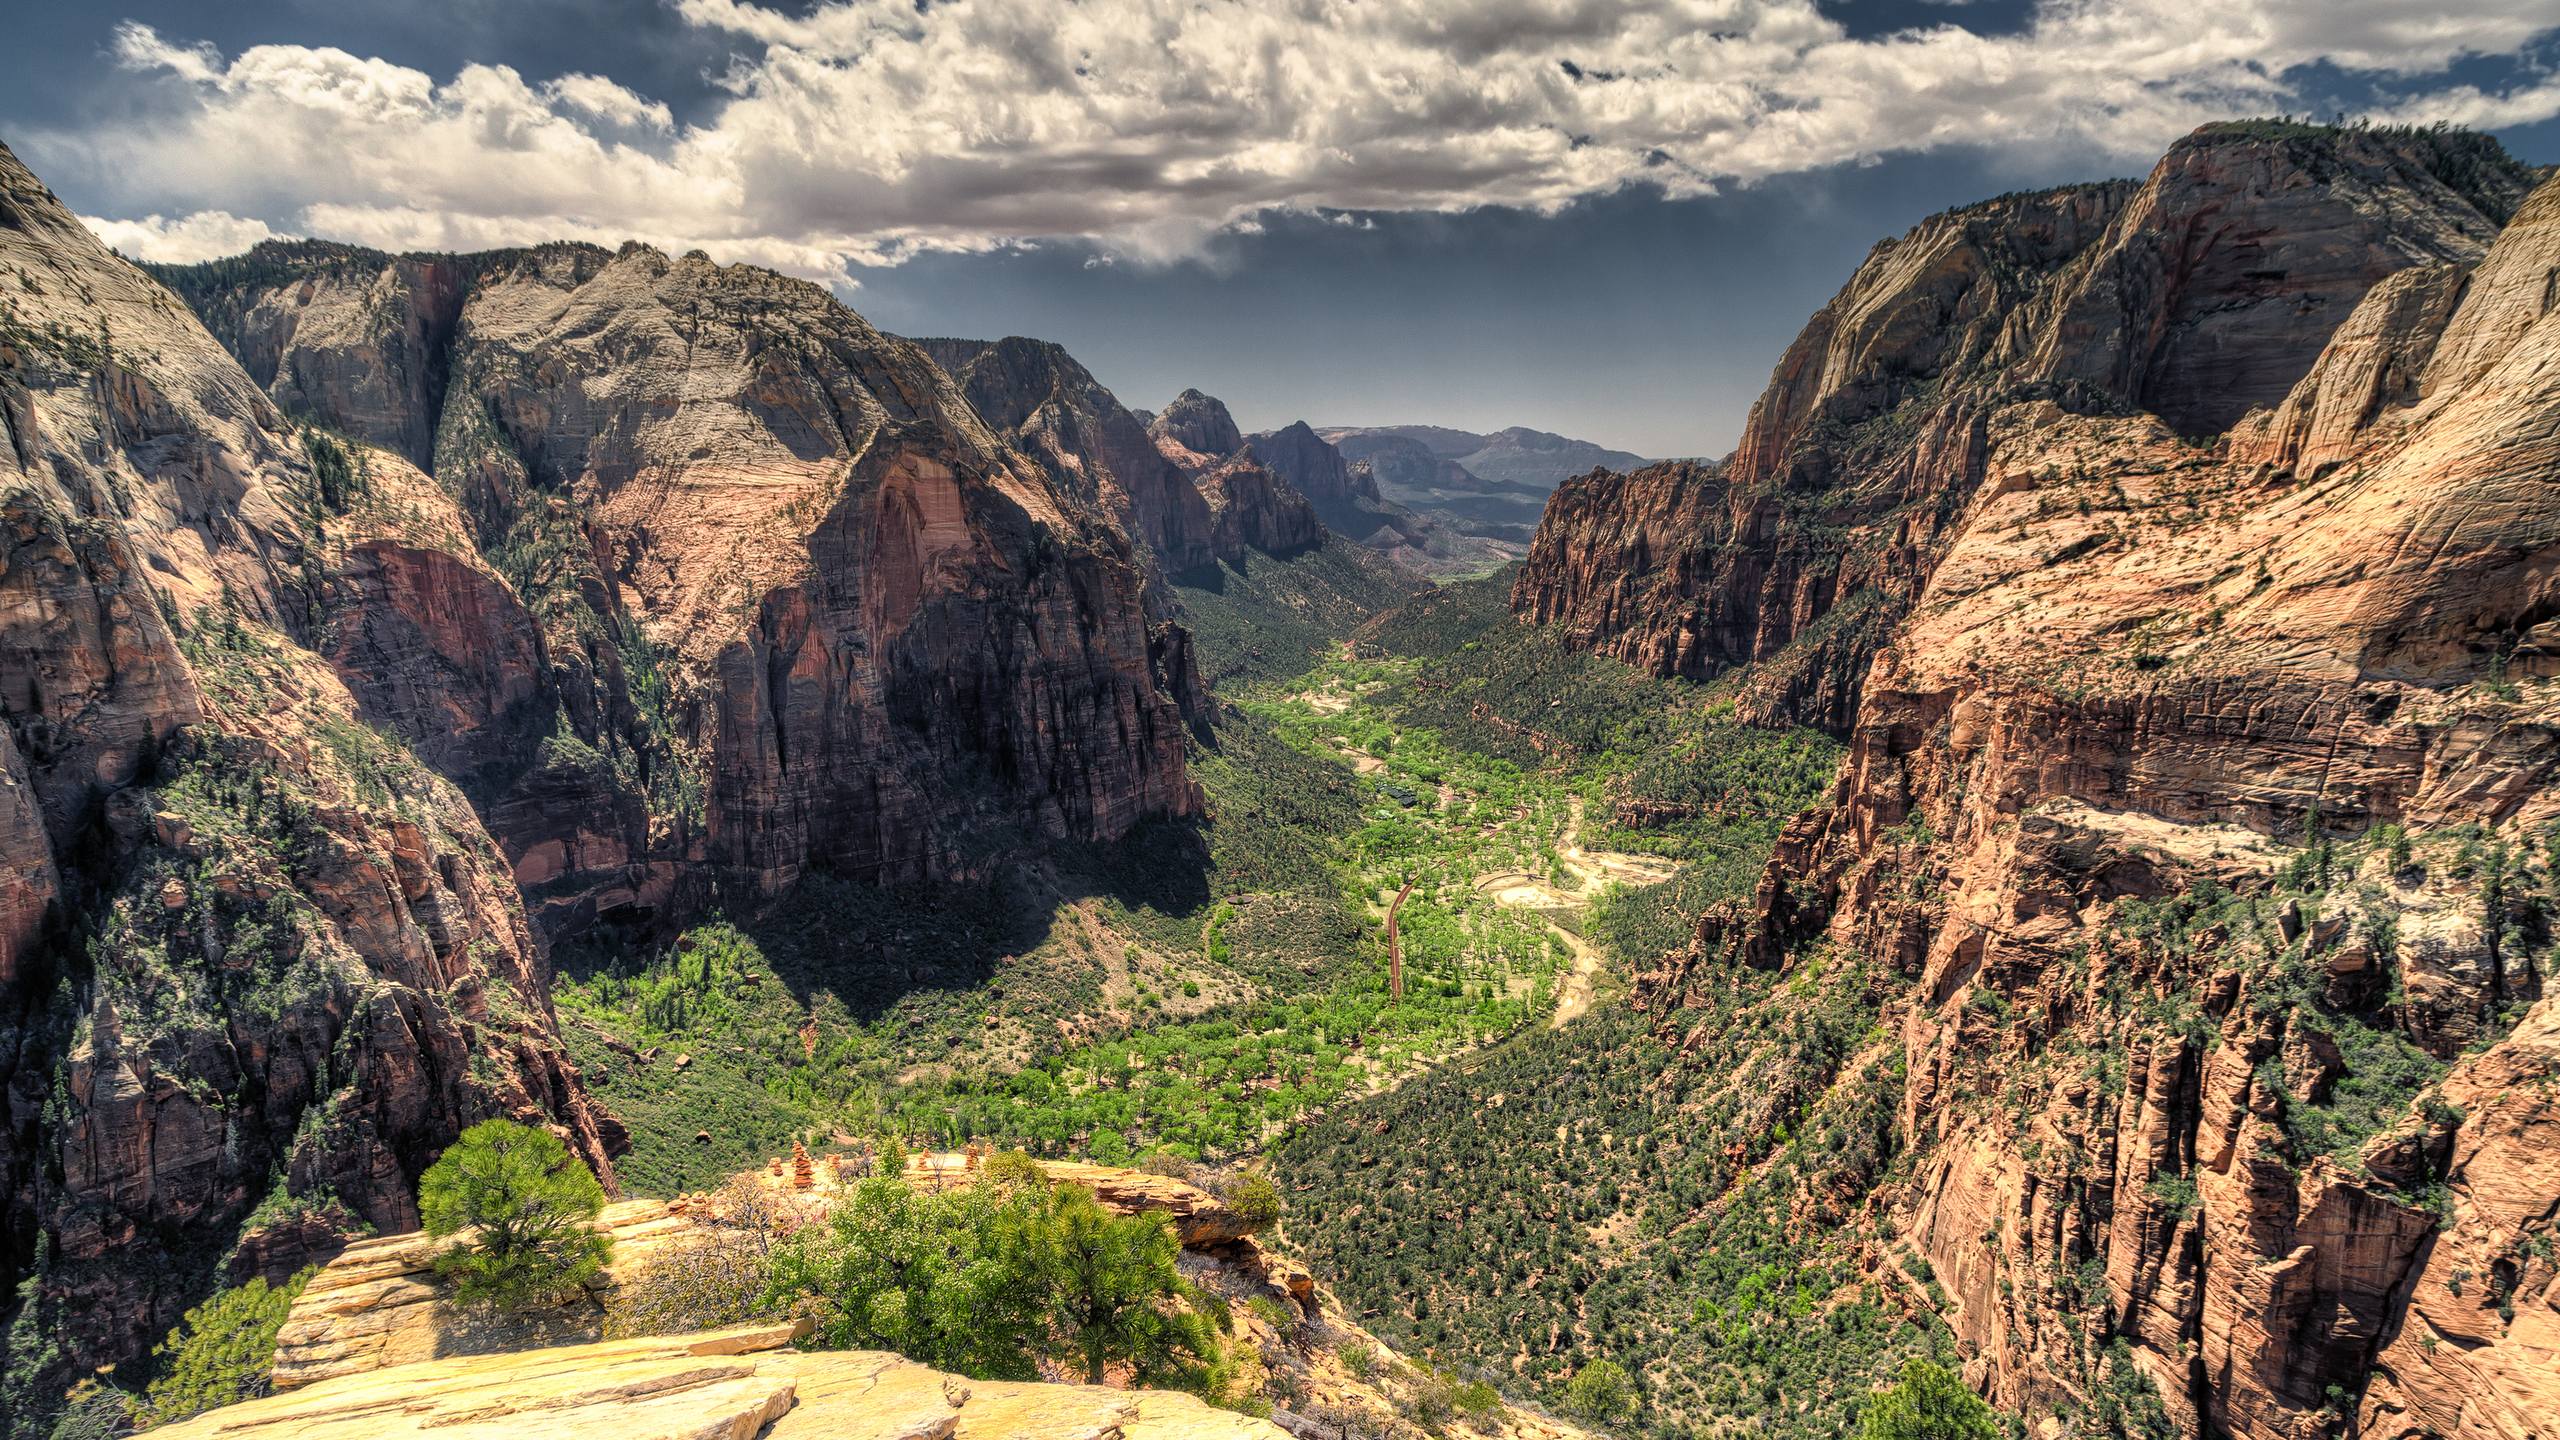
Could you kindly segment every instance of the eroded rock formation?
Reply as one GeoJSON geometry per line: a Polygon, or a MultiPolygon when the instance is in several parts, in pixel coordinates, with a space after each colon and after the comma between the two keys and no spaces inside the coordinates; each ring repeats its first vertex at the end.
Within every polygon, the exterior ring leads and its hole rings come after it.
{"type": "MultiPolygon", "coordinates": [[[[556,1043],[547,964],[498,851],[462,793],[362,723],[364,707],[323,653],[351,641],[339,599],[445,585],[478,600],[475,575],[433,577],[429,560],[344,509],[345,451],[295,428],[174,295],[106,249],[0,148],[0,533],[0,830],[0,1006],[12,1117],[5,1157],[7,1270],[24,1298],[10,1335],[9,1423],[30,1422],[60,1393],[64,1366],[125,1359],[169,1327],[230,1250],[247,1270],[295,1250],[301,1219],[319,1211],[392,1229],[414,1224],[415,1177],[462,1125],[497,1114],[554,1127],[609,1181],[616,1128],[593,1110],[556,1043]]],[[[459,655],[485,682],[439,720],[491,725],[520,679],[522,653],[459,655]]]]}
{"type": "MultiPolygon", "coordinates": [[[[2560,1055],[2546,985],[2560,877],[2542,843],[2560,812],[2560,701],[2540,639],[2560,600],[2560,324],[2548,280],[2560,262],[2560,183],[2521,203],[2409,176],[2390,137],[2205,134],[2180,146],[2146,186],[1997,201],[1886,247],[1796,347],[1730,467],[1593,476],[1560,495],[1521,604],[1591,643],[1668,670],[1712,668],[1838,633],[1849,576],[1881,596],[1877,632],[1813,667],[1834,676],[1873,649],[1850,683],[1806,689],[1782,667],[1763,701],[1849,724],[1850,749],[1830,800],[1791,824],[1752,902],[1722,908],[1640,988],[1672,1034],[1722,966],[1871,965],[1907,1069],[1898,1127],[1915,1171],[1877,1196],[1887,1264],[1923,1263],[1983,1390],[2032,1416],[2096,1415],[2137,1374],[2180,1432],[2244,1437],[2535,1435],[2559,1405],[2560,1055]],[[2210,210],[2303,285],[2292,331],[2238,292],[2210,314],[2134,303],[2161,238],[2206,232],[2162,217],[2210,210]],[[1930,345],[2013,354],[2041,379],[1956,401],[1943,366],[1861,368],[1916,294],[1930,345]],[[1997,286],[1887,283],[1906,262],[1945,277],[2017,249],[2064,258],[2016,309],[1967,310],[1997,286]],[[1819,543],[1783,507],[1808,474],[1878,510],[1819,543]],[[2250,359],[2252,378],[2195,390],[2178,352],[2188,336],[2250,359]],[[2334,208],[2295,194],[2288,167],[2311,167],[2350,199],[2396,184],[2395,203],[2334,208]],[[1844,451],[1808,414],[1890,430],[1888,443],[1844,451]],[[2236,418],[2215,409],[2235,392],[2267,406],[2236,418]],[[2230,433],[2201,445],[2188,434],[2201,414],[2230,433]]],[[[2226,284],[2236,266],[2182,251],[2183,284],[2226,284]]]]}
{"type": "Polygon", "coordinates": [[[11,1423],[39,1424],[67,1366],[134,1356],[219,1274],[282,1273],[352,1226],[412,1227],[416,1176],[464,1124],[496,1114],[554,1126],[608,1181],[620,1135],[558,1052],[544,940],[604,916],[661,917],[727,892],[772,894],[813,865],[880,880],[973,873],[1025,841],[1114,839],[1147,818],[1191,813],[1181,706],[1200,699],[1185,632],[1151,605],[1145,554],[1121,524],[1162,500],[1165,537],[1206,517],[1185,483],[1136,494],[1076,466],[1152,450],[1126,421],[1083,432],[1074,375],[1060,368],[1046,421],[1025,410],[1016,446],[990,428],[921,348],[877,332],[814,287],[699,257],[570,245],[425,261],[311,243],[166,274],[206,316],[102,246],[3,150],[0,155],[0,760],[0,986],[8,1003],[7,1281],[31,1280],[11,1334],[11,1423]]]}
{"type": "Polygon", "coordinates": [[[1935,216],[1877,250],[1785,353],[1729,461],[1717,468],[1679,462],[1573,480],[1554,497],[1516,583],[1514,609],[1568,640],[1659,673],[1705,678],[1754,663],[1745,712],[1847,730],[1868,663],[1941,563],[1988,468],[1994,417],[2039,399],[2074,417],[2153,413],[2170,434],[2209,435],[2230,426],[2248,406],[2282,400],[2373,286],[2413,267],[2475,262],[2531,184],[2531,173],[2476,135],[2325,131],[2267,123],[2209,127],[2180,142],[2142,184],[2109,183],[1999,199],[1935,216]]]}
{"type": "Polygon", "coordinates": [[[338,659],[366,714],[468,790],[548,931],[688,906],[722,889],[772,894],[814,864],[879,880],[968,874],[1011,835],[1108,840],[1148,816],[1187,814],[1197,801],[1182,764],[1182,705],[1198,700],[1186,638],[1147,584],[1146,563],[1194,564],[1208,552],[1208,508],[1101,387],[1053,346],[944,344],[968,395],[918,345],[878,333],[814,286],[697,257],[558,244],[429,263],[334,247],[266,246],[242,260],[169,273],[292,407],[431,466],[431,484],[367,450],[367,509],[419,520],[351,557],[338,659]]]}
{"type": "Polygon", "coordinates": [[[1146,426],[1061,347],[1049,342],[1012,337],[996,342],[939,339],[918,341],[956,380],[978,414],[1019,449],[1043,462],[1057,484],[1108,508],[1128,534],[1146,543],[1162,574],[1178,574],[1208,563],[1215,554],[1211,511],[1184,469],[1158,450],[1146,426]]]}
{"type": "Polygon", "coordinates": [[[794,1327],[785,1323],[688,1334],[432,1359],[353,1374],[205,1414],[159,1431],[173,1440],[207,1440],[246,1433],[310,1440],[367,1440],[391,1436],[478,1437],[525,1433],[528,1424],[563,1440],[672,1440],[714,1436],[729,1440],[836,1440],[842,1436],[904,1440],[990,1440],[1035,1434],[1069,1440],[1278,1440],[1289,1433],[1269,1421],[1221,1411],[1188,1394],[1042,1383],[965,1380],[882,1351],[801,1352],[793,1349],[794,1327]]]}

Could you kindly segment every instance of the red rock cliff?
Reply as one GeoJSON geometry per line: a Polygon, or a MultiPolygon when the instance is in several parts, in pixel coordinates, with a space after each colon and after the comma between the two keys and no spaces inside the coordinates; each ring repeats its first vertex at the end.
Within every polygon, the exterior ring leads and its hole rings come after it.
{"type": "Polygon", "coordinates": [[[59,1396],[62,1363],[131,1357],[196,1298],[228,1246],[244,1270],[294,1259],[274,1248],[296,1225],[240,1235],[254,1211],[338,1226],[414,1224],[414,1178],[463,1124],[499,1113],[558,1128],[610,1182],[613,1126],[594,1112],[556,1045],[546,966],[498,852],[462,795],[358,721],[358,704],[322,658],[343,588],[408,586],[338,484],[343,451],[296,435],[277,408],[172,294],[103,248],[5,149],[0,149],[0,258],[13,277],[0,309],[0,998],[12,1116],[1,1180],[9,1198],[6,1267],[27,1298],[12,1339],[10,1408],[59,1396]]]}
{"type": "Polygon", "coordinates": [[[2176,431],[2213,432],[2287,392],[2372,285],[2412,266],[2476,260],[2529,183],[2527,173],[2478,137],[2311,131],[2301,126],[2213,126],[2179,143],[2142,184],[2113,183],[1998,199],[1934,217],[1878,249],[1785,353],[1728,463],[1711,469],[1680,462],[1568,482],[1551,502],[1515,587],[1514,609],[1574,643],[1660,673],[1703,678],[1755,663],[1745,712],[1846,730],[1867,663],[1930,578],[1985,470],[1989,417],[2003,405],[2043,396],[2078,414],[2157,413],[2176,431]]]}
{"type": "MultiPolygon", "coordinates": [[[[1922,574],[1858,685],[1850,750],[1830,801],[1791,825],[1753,903],[1722,909],[1642,987],[1670,1028],[1719,967],[1849,953],[1877,964],[1908,1072],[1900,1124],[1912,1177],[1875,1197],[1887,1257],[1925,1260],[1981,1388],[2030,1414],[2080,1414],[2138,1373],[2182,1432],[2245,1437],[2535,1435],[2559,1405],[2560,1047],[2546,987],[2560,874],[2543,843],[2560,812],[2560,649],[2560,316],[2548,299],[2560,252],[2560,184],[2545,184],[2484,252],[2435,262],[2386,246],[2395,266],[2307,347],[2235,309],[2218,320],[2290,388],[2204,446],[2163,413],[2076,414],[2035,388],[1972,412],[1967,484],[1941,501],[1922,574]]],[[[2109,228],[2118,235],[2202,165],[2189,145],[2109,228]]],[[[2124,353],[2118,310],[2089,323],[2086,353],[2124,353]]],[[[2258,244],[2289,255],[2298,240],[2279,216],[2258,244]]],[[[2078,314],[2089,285],[2061,284],[2057,309],[2078,314]]],[[[2183,407],[2198,401],[2175,388],[2125,397],[2183,407]]],[[[2116,261],[2108,248],[2070,272],[2083,280],[2116,261]]]]}
{"type": "Polygon", "coordinates": [[[815,287],[697,258],[562,245],[435,262],[294,250],[172,273],[193,300],[251,347],[272,345],[275,397],[385,444],[426,423],[435,482],[461,505],[452,529],[418,528],[356,556],[337,658],[366,713],[467,789],[547,930],[688,906],[727,885],[771,893],[813,864],[882,880],[966,874],[1021,837],[1112,839],[1146,816],[1185,814],[1196,804],[1181,755],[1181,703],[1198,704],[1187,639],[1147,580],[1148,563],[1197,563],[1212,542],[1208,506],[1104,389],[1055,348],[1020,341],[947,353],[968,394],[915,344],[878,333],[815,287]],[[366,332],[333,318],[348,313],[426,317],[366,332]],[[369,398],[384,390],[416,400],[378,422],[369,398]]]}

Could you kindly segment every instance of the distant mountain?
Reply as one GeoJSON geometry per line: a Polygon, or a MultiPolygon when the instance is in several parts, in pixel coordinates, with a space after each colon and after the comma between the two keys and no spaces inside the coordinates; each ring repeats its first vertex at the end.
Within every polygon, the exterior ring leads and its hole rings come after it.
{"type": "Polygon", "coordinates": [[[1520,554],[1538,525],[1548,496],[1564,481],[1600,468],[1624,471],[1645,464],[1641,456],[1521,426],[1487,434],[1425,424],[1376,427],[1336,427],[1319,431],[1354,467],[1366,469],[1380,496],[1510,555],[1520,554]]]}
{"type": "Polygon", "coordinates": [[[1351,444],[1355,437],[1392,437],[1420,444],[1440,459],[1452,461],[1480,480],[1551,490],[1566,480],[1600,467],[1623,472],[1646,464],[1645,457],[1574,438],[1518,426],[1487,434],[1437,426],[1416,424],[1367,427],[1335,427],[1320,431],[1351,459],[1365,458],[1351,444]]]}

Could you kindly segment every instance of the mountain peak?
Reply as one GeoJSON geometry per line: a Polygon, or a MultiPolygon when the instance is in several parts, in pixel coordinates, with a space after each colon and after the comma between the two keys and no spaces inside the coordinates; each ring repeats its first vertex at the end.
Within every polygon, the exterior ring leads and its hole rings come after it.
{"type": "Polygon", "coordinates": [[[1150,423],[1151,432],[1161,438],[1171,438],[1190,451],[1214,458],[1232,454],[1244,444],[1242,433],[1223,402],[1194,388],[1185,388],[1150,423]]]}

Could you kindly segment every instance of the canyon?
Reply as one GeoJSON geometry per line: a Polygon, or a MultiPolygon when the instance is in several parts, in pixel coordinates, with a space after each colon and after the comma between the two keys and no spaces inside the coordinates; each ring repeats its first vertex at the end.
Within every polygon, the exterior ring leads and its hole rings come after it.
{"type": "Polygon", "coordinates": [[[1897,1117],[1917,1170],[1873,1202],[1945,1301],[1978,1385],[2028,1415],[2085,1411],[2113,1366],[2141,1369],[2179,1432],[2258,1437],[2532,1435],[2560,1398],[2549,1347],[2560,1282],[2549,1258],[2560,1122],[2540,886],[2506,859],[2551,823],[2552,712],[2533,683],[2550,608],[2559,401],[2549,289],[2560,186],[2461,163],[2462,141],[2232,126],[2183,141],[2143,183],[2009,198],[1932,220],[1878,251],[1788,353],[1730,462],[1576,480],[1558,495],[1512,597],[1515,609],[1581,643],[1672,674],[1750,666],[1742,706],[1843,730],[1850,748],[1830,796],[1789,825],[1754,896],[1722,905],[1638,989],[1669,1026],[1714,995],[1722,966],[1790,967],[1832,948],[1882,959],[1903,987],[1886,1011],[1908,1079],[1897,1117]],[[2296,1120],[2351,1072],[2338,1047],[2351,1034],[2413,1046],[2444,1071],[2432,1098],[2360,1145],[2321,1155],[2296,1120]],[[2423,840],[2330,860],[2334,842],[2380,833],[2423,840]],[[2301,854],[2346,873],[2306,888],[2301,854]]]}
{"type": "Polygon", "coordinates": [[[745,1435],[814,1428],[865,1386],[909,1409],[848,1423],[965,1436],[1045,1405],[1091,1434],[1271,1434],[1268,1423],[1145,1392],[968,1388],[894,1356],[563,1332],[447,1356],[417,1231],[419,1175],[465,1125],[497,1116],[547,1128],[622,1199],[603,1222],[643,1251],[734,1170],[888,1134],[1019,1147],[1126,1211],[1167,1210],[1275,1360],[1264,1404],[1291,1433],[1580,1434],[1544,1404],[1623,1434],[1843,1434],[1907,1361],[1937,1360],[2035,1436],[2533,1440],[2560,1406],[2560,1014],[2549,986],[2560,884],[2560,182],[2467,132],[2247,121],[2203,127],[2140,177],[2011,195],[1942,213],[1879,245],[1782,354],[1730,457],[1653,461],[1540,432],[1289,425],[1253,435],[1198,389],[1138,411],[1052,342],[891,336],[806,281],[630,243],[411,256],[298,240],[184,268],[125,262],[0,148],[0,983],[10,1104],[6,1426],[42,1436],[73,1376],[131,1364],[206,1294],[320,1267],[287,1325],[272,1398],[184,1422],[355,1434],[415,1364],[431,1429],[483,1403],[571,1406],[593,1431],[657,1421],[583,1366],[745,1435]],[[1193,1177],[1269,1174],[1286,1205],[1262,1241],[1221,1230],[1193,1177]],[[1438,1393],[1464,1378],[1502,1399],[1469,1421],[1438,1393]],[[1574,1382],[1623,1364],[1624,1407],[1574,1382]]]}

